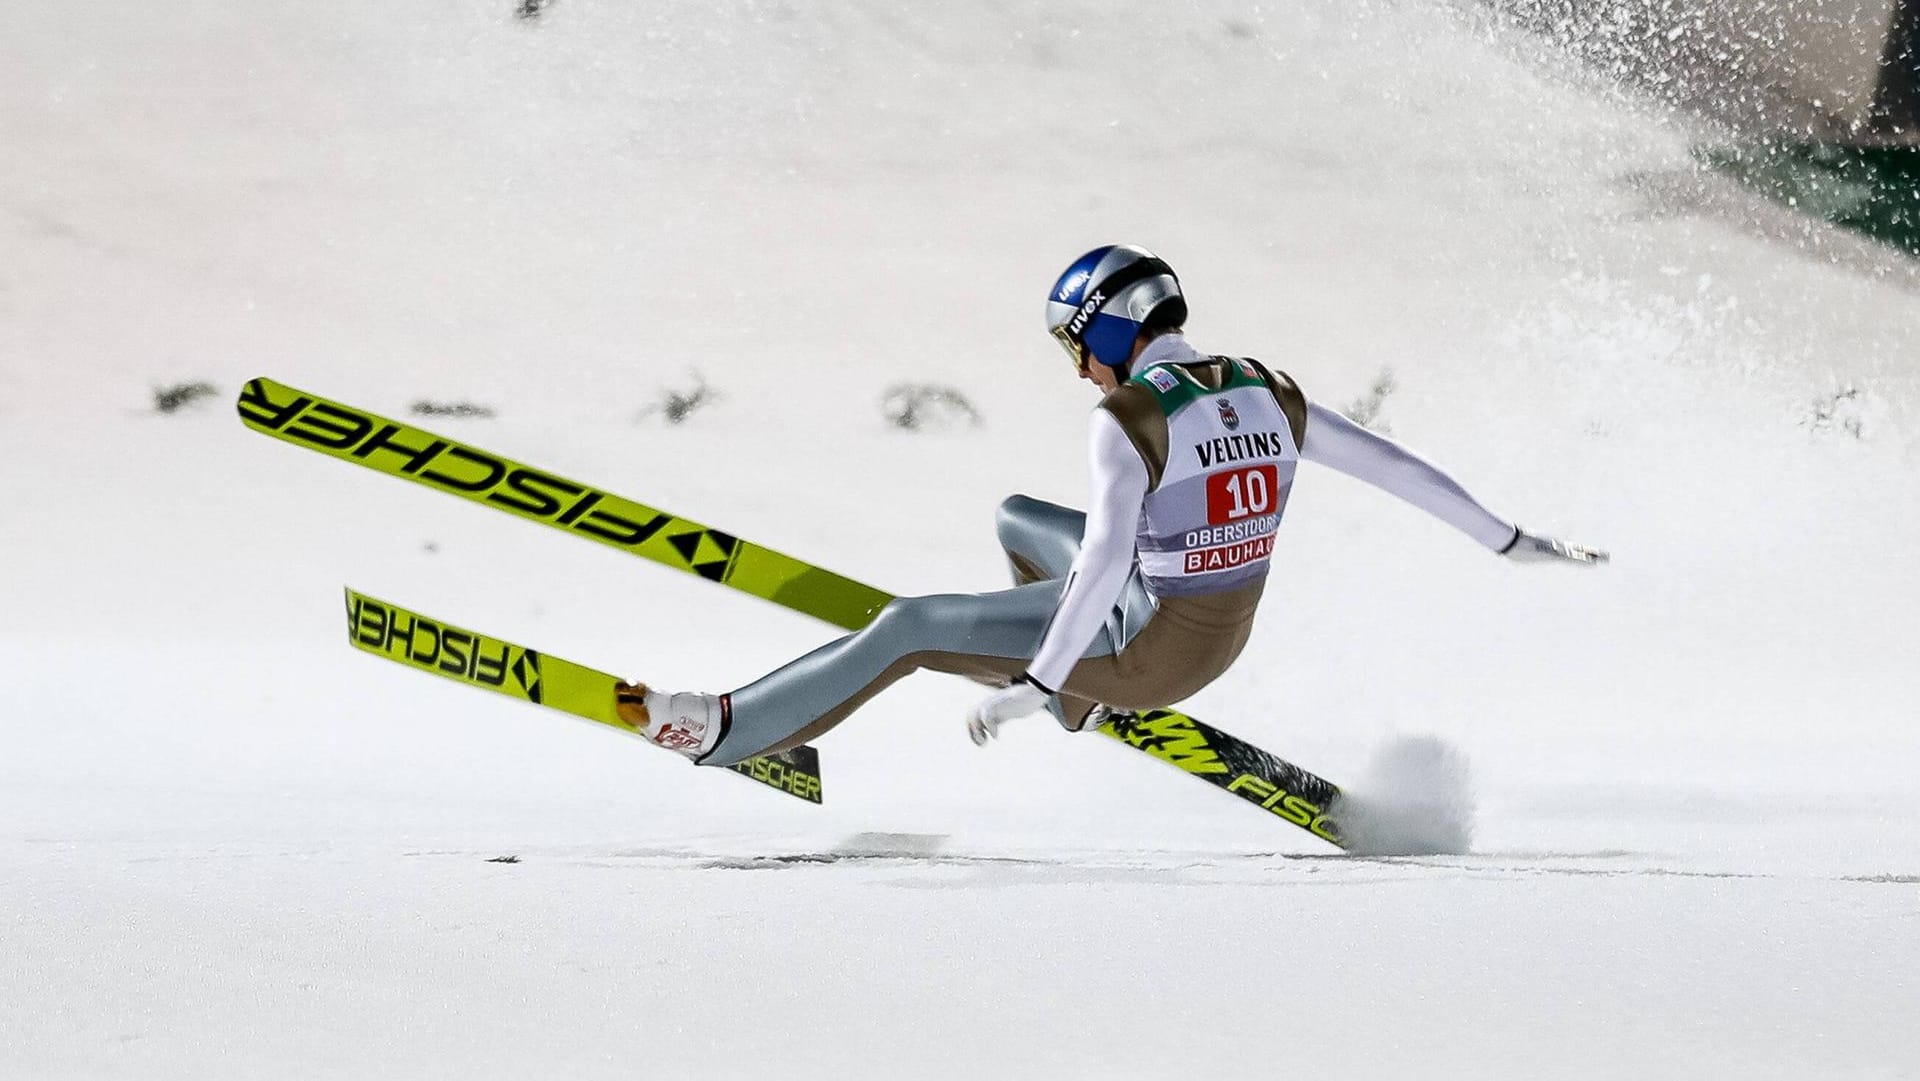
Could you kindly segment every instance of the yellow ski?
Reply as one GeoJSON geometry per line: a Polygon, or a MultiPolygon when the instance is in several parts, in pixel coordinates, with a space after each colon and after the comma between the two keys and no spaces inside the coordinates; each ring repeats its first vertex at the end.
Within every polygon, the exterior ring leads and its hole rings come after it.
{"type": "Polygon", "coordinates": [[[850,630],[864,626],[891,597],[883,592],[805,562],[701,524],[387,418],[258,377],[247,384],[237,403],[242,422],[258,432],[578,535],[815,616],[850,630]]]}
{"type": "MultiPolygon", "coordinates": [[[[614,709],[616,679],[612,675],[493,637],[457,627],[349,589],[345,592],[350,642],[360,650],[423,671],[567,713],[638,736],[643,734],[620,718],[614,709]]],[[[816,804],[823,801],[817,750],[807,745],[779,754],[751,759],[728,768],[761,783],[816,804]]]]}

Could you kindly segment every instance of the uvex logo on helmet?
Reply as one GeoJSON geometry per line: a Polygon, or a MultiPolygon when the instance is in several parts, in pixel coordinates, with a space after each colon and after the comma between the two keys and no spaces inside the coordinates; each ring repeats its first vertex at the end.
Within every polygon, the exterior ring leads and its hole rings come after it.
{"type": "Polygon", "coordinates": [[[1228,400],[1222,398],[1216,400],[1221,421],[1229,431],[1239,428],[1240,421],[1236,411],[1228,400]]]}
{"type": "Polygon", "coordinates": [[[1104,292],[1096,292],[1087,299],[1069,322],[1066,328],[1069,334],[1076,338],[1080,338],[1089,321],[1106,300],[1104,292]]]}
{"type": "Polygon", "coordinates": [[[1055,299],[1062,303],[1069,303],[1073,294],[1083,287],[1091,277],[1091,272],[1084,270],[1069,276],[1061,282],[1059,291],[1055,299]]]}

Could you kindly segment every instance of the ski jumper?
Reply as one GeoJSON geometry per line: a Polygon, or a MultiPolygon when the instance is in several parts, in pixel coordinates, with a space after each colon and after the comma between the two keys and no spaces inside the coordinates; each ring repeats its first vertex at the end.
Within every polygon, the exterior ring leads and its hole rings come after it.
{"type": "Polygon", "coordinates": [[[863,629],[819,648],[723,698],[723,734],[701,764],[727,765],[809,741],[833,727],[893,682],[922,667],[1001,686],[1024,673],[1056,695],[1049,706],[1065,726],[1078,730],[1096,703],[1130,711],[1167,707],[1195,693],[1226,671],[1245,646],[1268,573],[1274,537],[1302,457],[1361,479],[1425,509],[1494,551],[1513,541],[1517,527],[1486,510],[1438,467],[1305,398],[1289,378],[1249,360],[1202,356],[1177,333],[1155,338],[1137,359],[1134,376],[1106,396],[1089,424],[1094,499],[1087,514],[1017,495],[1000,506],[996,530],[1018,585],[1010,591],[897,598],[863,629]]]}

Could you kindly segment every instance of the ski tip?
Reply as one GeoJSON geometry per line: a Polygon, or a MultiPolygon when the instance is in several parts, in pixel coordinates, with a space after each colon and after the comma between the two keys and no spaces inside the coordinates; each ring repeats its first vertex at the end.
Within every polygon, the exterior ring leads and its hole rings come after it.
{"type": "Polygon", "coordinates": [[[245,416],[246,408],[250,403],[260,400],[264,395],[266,385],[273,381],[263,376],[258,376],[249,379],[244,382],[241,390],[236,397],[236,406],[245,416]]]}

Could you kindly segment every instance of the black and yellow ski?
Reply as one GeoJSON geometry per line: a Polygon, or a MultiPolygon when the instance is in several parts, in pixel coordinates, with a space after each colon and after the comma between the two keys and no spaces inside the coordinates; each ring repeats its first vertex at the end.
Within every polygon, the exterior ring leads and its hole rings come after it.
{"type": "Polygon", "coordinates": [[[237,403],[240,417],[248,427],[276,438],[517,515],[691,573],[852,630],[864,626],[892,598],[888,594],[813,565],[707,526],[392,420],[261,378],[247,383],[237,403]]]}
{"type": "MultiPolygon", "coordinates": [[[[614,709],[616,677],[585,666],[441,621],[349,589],[345,592],[350,643],[357,649],[423,671],[567,713],[637,736],[644,735],[620,718],[614,709]]],[[[817,750],[805,745],[787,752],[750,759],[727,768],[761,783],[816,804],[823,801],[817,750]]]]}
{"type": "MultiPolygon", "coordinates": [[[[705,578],[853,631],[867,625],[894,595],[678,516],[518,463],[441,436],[262,378],[249,381],[237,402],[241,420],[256,431],[563,530],[705,578]]],[[[1337,786],[1225,732],[1176,711],[1158,710],[1139,715],[1114,714],[1099,727],[1109,737],[1186,771],[1332,843],[1341,844],[1336,808],[1337,786]]],[[[611,676],[607,678],[604,712],[611,714],[611,676]]]]}
{"type": "Polygon", "coordinates": [[[1141,713],[1108,714],[1098,731],[1198,777],[1336,845],[1345,846],[1336,817],[1339,789],[1332,783],[1214,727],[1176,710],[1154,710],[1141,713]]]}

